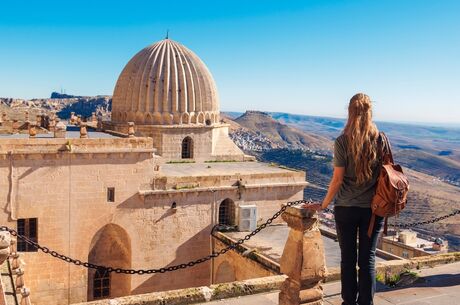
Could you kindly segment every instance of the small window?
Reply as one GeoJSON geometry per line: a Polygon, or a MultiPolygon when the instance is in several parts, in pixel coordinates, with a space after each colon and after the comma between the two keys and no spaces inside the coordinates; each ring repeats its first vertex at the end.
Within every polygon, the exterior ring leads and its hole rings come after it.
{"type": "Polygon", "coordinates": [[[219,209],[219,225],[224,225],[231,226],[235,225],[235,206],[234,202],[230,199],[226,199],[220,204],[219,209]]]}
{"type": "Polygon", "coordinates": [[[110,202],[115,202],[115,188],[113,187],[108,187],[107,190],[107,201],[110,202]]]}
{"type": "Polygon", "coordinates": [[[110,273],[105,269],[97,269],[94,276],[93,287],[93,298],[96,299],[100,299],[110,297],[110,273]]]}
{"type": "MultiPolygon", "coordinates": [[[[27,219],[17,219],[17,231],[19,235],[22,235],[35,242],[38,242],[38,237],[37,218],[31,218],[27,219]]],[[[36,252],[39,250],[34,246],[29,244],[20,238],[18,238],[17,243],[17,252],[36,252]]]]}
{"type": "Polygon", "coordinates": [[[189,159],[193,158],[193,143],[192,138],[187,136],[187,137],[183,139],[182,144],[182,148],[181,157],[184,159],[189,159]]]}
{"type": "Polygon", "coordinates": [[[409,258],[409,255],[407,251],[403,251],[402,253],[402,257],[405,258],[409,258]]]}

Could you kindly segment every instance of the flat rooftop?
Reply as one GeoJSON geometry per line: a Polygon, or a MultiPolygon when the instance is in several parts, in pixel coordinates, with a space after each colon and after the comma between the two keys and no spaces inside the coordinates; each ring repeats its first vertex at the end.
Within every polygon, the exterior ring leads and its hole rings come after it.
{"type": "MultiPolygon", "coordinates": [[[[250,239],[243,244],[251,249],[257,249],[258,252],[279,263],[287,240],[290,228],[285,224],[279,224],[275,225],[272,225],[261,231],[250,239]]],[[[323,241],[326,259],[326,267],[340,267],[340,248],[338,243],[333,239],[323,235],[322,237],[323,241]]],[[[224,232],[224,234],[235,240],[242,238],[248,233],[246,232],[224,232]]],[[[376,261],[383,261],[383,259],[377,256],[376,261]]]]}
{"type": "Polygon", "coordinates": [[[161,166],[161,172],[170,177],[197,176],[207,176],[211,175],[222,176],[223,174],[232,175],[239,174],[243,175],[258,174],[277,174],[277,175],[289,172],[290,173],[296,172],[301,174],[303,177],[303,172],[293,170],[265,163],[254,161],[237,162],[227,161],[218,162],[210,161],[212,162],[196,163],[167,163],[161,166]]]}

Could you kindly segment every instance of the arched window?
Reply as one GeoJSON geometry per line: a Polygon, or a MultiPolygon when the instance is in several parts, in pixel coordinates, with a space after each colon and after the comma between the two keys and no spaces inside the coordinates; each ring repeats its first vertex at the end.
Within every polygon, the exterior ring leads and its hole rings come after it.
{"type": "Polygon", "coordinates": [[[94,274],[93,287],[93,298],[96,299],[100,299],[110,297],[110,273],[106,270],[101,269],[97,269],[95,275],[94,274]]]}
{"type": "Polygon", "coordinates": [[[192,138],[187,136],[187,137],[183,139],[182,144],[182,148],[181,157],[184,159],[189,159],[193,158],[193,143],[192,138]]]}
{"type": "Polygon", "coordinates": [[[226,199],[220,204],[219,209],[219,225],[226,225],[231,226],[235,225],[235,206],[234,202],[230,199],[226,199]]]}

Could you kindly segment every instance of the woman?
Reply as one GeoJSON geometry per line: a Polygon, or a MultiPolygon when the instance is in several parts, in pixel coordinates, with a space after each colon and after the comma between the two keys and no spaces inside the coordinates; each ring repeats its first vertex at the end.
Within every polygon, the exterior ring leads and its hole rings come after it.
{"type": "Polygon", "coordinates": [[[348,120],[342,134],[335,140],[333,161],[334,165],[333,176],[326,196],[320,206],[312,207],[318,209],[326,209],[335,196],[335,218],[337,234],[341,252],[341,280],[343,305],[366,305],[373,304],[373,297],[375,290],[375,253],[378,235],[383,223],[382,217],[376,217],[372,235],[368,237],[367,233],[372,213],[370,206],[376,187],[380,166],[381,155],[378,151],[379,132],[372,120],[371,99],[363,93],[358,93],[351,98],[348,108],[348,120]],[[357,280],[356,263],[358,263],[359,269],[357,280]],[[357,249],[357,236],[359,240],[359,249],[357,249]]]}

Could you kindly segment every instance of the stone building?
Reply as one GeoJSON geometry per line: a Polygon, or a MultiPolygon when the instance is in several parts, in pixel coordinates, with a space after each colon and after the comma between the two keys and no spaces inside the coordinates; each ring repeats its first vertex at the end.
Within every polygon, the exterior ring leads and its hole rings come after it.
{"type": "MultiPolygon", "coordinates": [[[[50,138],[41,135],[33,138],[0,137],[0,223],[15,229],[44,246],[76,259],[115,268],[138,269],[160,268],[183,263],[208,255],[214,251],[210,233],[215,224],[236,225],[241,229],[248,229],[271,216],[284,202],[302,199],[305,183],[305,173],[258,162],[241,152],[228,136],[228,125],[220,123],[218,94],[213,78],[203,62],[192,52],[179,43],[166,39],[141,50],[124,68],[114,89],[112,122],[103,122],[104,133],[89,132],[89,138],[50,138]],[[251,217],[246,219],[239,218],[244,210],[251,210],[251,217]]],[[[25,278],[31,290],[33,304],[67,304],[102,298],[113,297],[212,284],[215,270],[225,270],[225,256],[215,262],[210,261],[185,269],[163,274],[123,275],[108,273],[73,265],[38,251],[19,240],[17,246],[26,264],[25,278]]]]}

